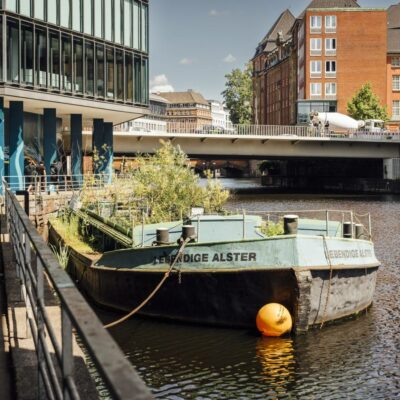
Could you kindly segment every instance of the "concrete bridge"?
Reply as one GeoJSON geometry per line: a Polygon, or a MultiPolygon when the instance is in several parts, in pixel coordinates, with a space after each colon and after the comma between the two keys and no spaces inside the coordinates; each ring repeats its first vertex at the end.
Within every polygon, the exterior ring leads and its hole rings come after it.
{"type": "MultiPolygon", "coordinates": [[[[327,131],[301,126],[235,126],[229,130],[215,129],[195,129],[191,127],[181,126],[175,130],[169,127],[168,131],[157,131],[152,129],[137,131],[124,131],[114,130],[114,154],[133,155],[137,153],[152,153],[160,144],[160,139],[169,140],[180,147],[191,157],[201,157],[224,158],[228,157],[257,159],[274,158],[344,158],[391,159],[400,157],[400,133],[355,131],[327,131]]],[[[83,145],[85,153],[90,153],[92,148],[91,132],[85,131],[83,145]]]]}

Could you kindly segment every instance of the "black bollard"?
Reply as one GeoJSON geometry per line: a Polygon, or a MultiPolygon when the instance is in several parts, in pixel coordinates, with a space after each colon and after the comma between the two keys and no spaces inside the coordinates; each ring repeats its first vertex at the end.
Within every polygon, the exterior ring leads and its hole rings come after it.
{"type": "Polygon", "coordinates": [[[194,241],[195,236],[196,238],[196,234],[195,227],[192,225],[184,225],[182,228],[182,239],[185,240],[190,237],[193,239],[190,241],[194,241]]]}
{"type": "Polygon", "coordinates": [[[169,236],[169,230],[166,228],[158,228],[156,232],[156,239],[157,245],[163,245],[168,244],[170,243],[169,236]]]}
{"type": "Polygon", "coordinates": [[[353,227],[351,222],[344,222],[343,225],[343,237],[346,238],[350,238],[350,240],[353,236],[353,231],[352,233],[353,227]]]}

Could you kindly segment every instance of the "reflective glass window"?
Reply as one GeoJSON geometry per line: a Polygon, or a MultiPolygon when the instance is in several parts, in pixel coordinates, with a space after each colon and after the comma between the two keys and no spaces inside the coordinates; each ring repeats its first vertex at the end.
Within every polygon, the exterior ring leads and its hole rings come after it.
{"type": "Polygon", "coordinates": [[[102,4],[102,0],[94,0],[94,35],[98,37],[103,37],[102,29],[103,25],[103,12],[104,10],[102,4]]]}
{"type": "Polygon", "coordinates": [[[83,0],[83,13],[84,29],[84,33],[92,35],[93,26],[92,21],[92,0],[83,0]]]}
{"type": "Polygon", "coordinates": [[[133,46],[136,50],[140,48],[140,6],[138,2],[134,0],[133,9],[133,46]]]}
{"type": "Polygon", "coordinates": [[[104,11],[105,15],[104,26],[104,36],[106,40],[111,41],[112,41],[113,37],[112,38],[113,17],[113,0],[106,0],[104,4],[104,11]]]}
{"type": "Polygon", "coordinates": [[[35,0],[34,3],[34,17],[38,19],[44,20],[45,18],[45,0],[35,0]]]}
{"type": "Polygon", "coordinates": [[[123,52],[119,50],[116,50],[116,70],[117,76],[116,74],[117,83],[116,87],[117,91],[117,99],[120,100],[124,100],[124,63],[123,52]]]}
{"type": "Polygon", "coordinates": [[[31,16],[31,1],[29,0],[20,0],[20,12],[22,15],[31,16]]]}
{"type": "Polygon", "coordinates": [[[74,47],[73,52],[74,56],[73,61],[74,59],[74,91],[78,93],[83,93],[83,45],[81,40],[75,38],[74,43],[74,47]]]}
{"type": "Polygon", "coordinates": [[[81,0],[72,0],[72,29],[76,30],[77,31],[81,31],[81,0]]]}
{"type": "Polygon", "coordinates": [[[72,91],[72,52],[71,37],[63,35],[61,40],[62,46],[62,89],[66,91],[72,91]]]}
{"type": "Polygon", "coordinates": [[[127,46],[132,47],[132,0],[124,0],[124,44],[127,46]]]}
{"type": "Polygon", "coordinates": [[[135,102],[140,104],[141,100],[141,60],[139,56],[135,56],[134,61],[134,78],[135,76],[134,82],[135,102]]]}
{"type": "Polygon", "coordinates": [[[60,14],[60,25],[67,28],[70,28],[70,24],[71,8],[70,0],[63,0],[61,4],[62,6],[62,8],[60,14]]]}
{"type": "Polygon", "coordinates": [[[114,80],[115,76],[114,71],[114,49],[112,48],[107,48],[106,50],[107,74],[107,97],[110,98],[114,98],[114,80]]]}
{"type": "Polygon", "coordinates": [[[148,62],[147,58],[142,60],[141,77],[141,102],[144,104],[148,104],[149,100],[148,85],[148,62]]]}
{"type": "Polygon", "coordinates": [[[2,31],[3,21],[1,15],[0,18],[0,81],[4,81],[3,74],[3,67],[2,63],[3,57],[3,29],[2,31]]]}
{"type": "Polygon", "coordinates": [[[100,97],[104,97],[104,70],[105,66],[104,61],[104,46],[100,45],[97,45],[96,48],[96,95],[100,97]]]}
{"type": "Polygon", "coordinates": [[[57,16],[58,0],[47,0],[47,18],[48,22],[55,24],[57,24],[57,16]]]}
{"type": "Polygon", "coordinates": [[[60,85],[60,48],[59,37],[58,33],[50,33],[50,87],[59,89],[60,85]]]}
{"type": "Polygon", "coordinates": [[[36,28],[35,32],[36,48],[36,84],[40,86],[46,86],[47,84],[46,75],[47,77],[47,42],[46,31],[36,28]]]}
{"type": "Polygon", "coordinates": [[[121,16],[121,0],[115,0],[114,3],[114,41],[117,43],[121,43],[121,31],[122,27],[121,16]]]}
{"type": "Polygon", "coordinates": [[[94,93],[94,52],[93,43],[89,42],[86,42],[85,47],[85,70],[86,84],[86,88],[85,92],[89,95],[93,95],[94,93]]]}
{"type": "Polygon", "coordinates": [[[8,19],[7,20],[7,74],[7,80],[13,82],[19,82],[19,35],[18,22],[8,19]]]}
{"type": "Polygon", "coordinates": [[[7,0],[6,5],[7,10],[9,10],[15,12],[17,11],[17,0],[7,0]]]}
{"type": "Polygon", "coordinates": [[[33,84],[33,28],[31,25],[27,25],[23,24],[21,27],[21,69],[20,74],[21,78],[21,82],[28,84],[33,84]]]}
{"type": "Polygon", "coordinates": [[[147,52],[148,50],[148,6],[144,4],[142,4],[141,13],[141,50],[147,52]]]}
{"type": "Polygon", "coordinates": [[[125,85],[126,101],[131,102],[133,102],[133,55],[130,53],[125,53],[125,85]]]}

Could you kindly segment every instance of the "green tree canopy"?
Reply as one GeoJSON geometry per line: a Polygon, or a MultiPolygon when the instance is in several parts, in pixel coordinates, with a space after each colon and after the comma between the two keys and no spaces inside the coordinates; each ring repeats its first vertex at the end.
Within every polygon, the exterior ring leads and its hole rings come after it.
{"type": "Polygon", "coordinates": [[[357,120],[380,119],[386,121],[389,119],[388,116],[386,106],[381,106],[379,97],[373,93],[371,84],[366,82],[361,88],[354,96],[350,102],[348,102],[347,107],[348,114],[353,118],[357,120]]]}
{"type": "Polygon", "coordinates": [[[226,81],[225,85],[226,89],[222,92],[226,105],[230,112],[231,120],[234,124],[250,124],[252,120],[252,105],[253,97],[252,74],[252,64],[248,63],[243,71],[239,68],[235,69],[230,73],[225,75],[226,81]]]}

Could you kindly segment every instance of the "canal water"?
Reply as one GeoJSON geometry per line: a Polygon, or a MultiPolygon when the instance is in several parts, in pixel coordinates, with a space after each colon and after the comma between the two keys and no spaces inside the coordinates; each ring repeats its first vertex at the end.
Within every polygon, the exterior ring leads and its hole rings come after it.
{"type": "MultiPolygon", "coordinates": [[[[286,338],[263,338],[255,331],[236,329],[224,329],[168,323],[136,318],[112,330],[112,334],[152,391],[155,397],[161,399],[373,399],[400,399],[400,197],[295,195],[235,195],[228,206],[239,209],[262,210],[351,209],[361,214],[371,211],[376,252],[383,265],[379,273],[374,305],[370,310],[356,319],[314,330],[303,336],[286,338]]],[[[116,315],[101,312],[104,320],[112,320],[116,315]]]]}

